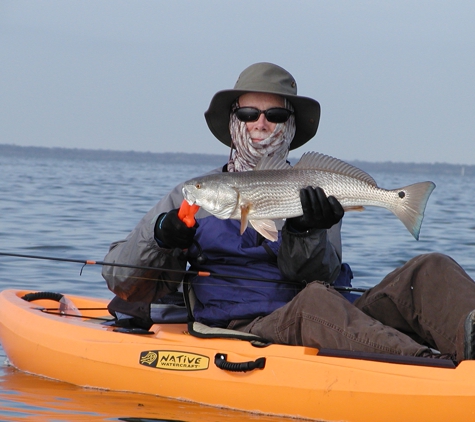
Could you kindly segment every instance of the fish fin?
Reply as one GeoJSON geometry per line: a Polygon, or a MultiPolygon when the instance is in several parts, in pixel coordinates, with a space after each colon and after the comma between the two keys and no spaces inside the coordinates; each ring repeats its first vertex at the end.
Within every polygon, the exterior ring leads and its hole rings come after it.
{"type": "Polygon", "coordinates": [[[264,170],[288,170],[293,168],[285,159],[282,155],[277,154],[272,156],[263,156],[260,160],[256,165],[253,170],[255,171],[264,170]]]}
{"type": "Polygon", "coordinates": [[[402,222],[416,240],[419,240],[420,231],[426,205],[429,198],[436,186],[432,181],[418,183],[401,188],[392,190],[392,192],[396,192],[401,200],[398,206],[390,209],[402,222]]]}
{"type": "Polygon", "coordinates": [[[277,241],[278,237],[278,231],[275,222],[272,220],[250,220],[249,222],[252,227],[265,238],[272,241],[277,241]]]}
{"type": "Polygon", "coordinates": [[[248,225],[248,220],[249,210],[250,208],[248,204],[244,205],[242,205],[240,206],[241,216],[241,221],[240,234],[242,235],[246,229],[248,225]]]}
{"type": "Polygon", "coordinates": [[[368,174],[362,170],[354,166],[336,158],[316,152],[306,152],[301,158],[298,163],[295,164],[294,169],[316,170],[329,171],[358,179],[363,181],[373,186],[377,186],[376,181],[368,174]]]}
{"type": "Polygon", "coordinates": [[[365,210],[365,207],[363,206],[346,206],[348,207],[343,207],[344,211],[347,212],[352,211],[356,211],[361,212],[365,210]]]}

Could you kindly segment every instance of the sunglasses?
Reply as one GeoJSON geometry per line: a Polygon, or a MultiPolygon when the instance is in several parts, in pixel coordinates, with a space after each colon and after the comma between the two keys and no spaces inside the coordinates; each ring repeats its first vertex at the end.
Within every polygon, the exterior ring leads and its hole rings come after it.
{"type": "Polygon", "coordinates": [[[253,122],[258,120],[261,114],[264,114],[267,120],[272,123],[283,123],[287,121],[293,113],[293,112],[285,108],[276,107],[265,110],[260,110],[254,107],[240,107],[234,111],[235,115],[240,121],[247,122],[253,122]]]}

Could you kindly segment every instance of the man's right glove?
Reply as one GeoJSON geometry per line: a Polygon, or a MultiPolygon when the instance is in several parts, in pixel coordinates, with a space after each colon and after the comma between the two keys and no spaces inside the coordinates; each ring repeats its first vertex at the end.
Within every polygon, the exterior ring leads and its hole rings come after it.
{"type": "Polygon", "coordinates": [[[190,228],[178,217],[178,209],[174,209],[166,213],[164,213],[159,216],[155,225],[154,231],[155,237],[159,246],[172,249],[173,248],[187,249],[191,246],[198,226],[197,224],[190,228]]]}
{"type": "Polygon", "coordinates": [[[309,186],[300,190],[300,198],[303,211],[303,215],[301,216],[287,219],[288,226],[298,232],[304,232],[313,229],[328,229],[339,222],[344,215],[344,209],[338,200],[332,196],[327,197],[323,189],[319,187],[313,188],[309,186]]]}

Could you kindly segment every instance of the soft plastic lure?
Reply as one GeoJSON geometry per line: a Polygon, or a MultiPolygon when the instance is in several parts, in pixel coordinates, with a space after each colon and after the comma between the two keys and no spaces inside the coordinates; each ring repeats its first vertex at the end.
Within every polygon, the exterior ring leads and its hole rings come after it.
{"type": "Polygon", "coordinates": [[[183,200],[183,201],[178,212],[178,217],[185,223],[187,227],[192,227],[194,226],[196,222],[194,217],[200,208],[201,207],[195,204],[191,205],[185,200],[183,200]]]}

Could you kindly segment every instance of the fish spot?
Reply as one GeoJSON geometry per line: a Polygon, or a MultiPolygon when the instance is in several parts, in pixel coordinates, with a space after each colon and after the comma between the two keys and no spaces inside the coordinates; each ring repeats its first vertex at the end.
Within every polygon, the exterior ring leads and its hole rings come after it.
{"type": "Polygon", "coordinates": [[[402,200],[406,195],[404,191],[400,191],[399,193],[398,191],[398,195],[402,200]]]}

